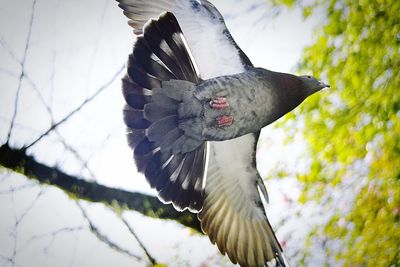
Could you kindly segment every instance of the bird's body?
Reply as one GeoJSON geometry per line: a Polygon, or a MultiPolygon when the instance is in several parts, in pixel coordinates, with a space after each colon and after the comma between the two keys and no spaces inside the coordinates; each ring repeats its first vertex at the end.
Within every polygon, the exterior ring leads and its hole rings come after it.
{"type": "Polygon", "coordinates": [[[278,119],[297,106],[310,94],[301,85],[302,81],[299,77],[289,74],[273,72],[265,69],[248,66],[246,71],[238,74],[222,76],[205,80],[196,85],[192,83],[174,80],[163,83],[162,88],[158,93],[171,94],[175,93],[175,100],[182,101],[178,114],[180,122],[180,127],[197,140],[202,141],[222,141],[235,138],[243,135],[256,132],[278,119]],[[178,94],[186,94],[180,99],[178,94]]]}
{"type": "Polygon", "coordinates": [[[233,40],[220,13],[212,4],[204,0],[156,0],[151,2],[143,0],[117,0],[138,37],[128,61],[128,72],[123,81],[123,93],[127,103],[124,112],[124,119],[128,129],[128,141],[134,152],[134,157],[138,170],[145,174],[151,186],[157,190],[159,198],[181,210],[187,208],[198,213],[202,228],[223,254],[227,254],[233,263],[238,263],[242,266],[263,266],[272,261],[278,266],[285,266],[281,248],[266,217],[261,195],[268,201],[266,189],[256,168],[255,151],[260,130],[297,106],[309,95],[322,88],[322,84],[310,77],[279,73],[253,67],[250,61],[233,40]]]}

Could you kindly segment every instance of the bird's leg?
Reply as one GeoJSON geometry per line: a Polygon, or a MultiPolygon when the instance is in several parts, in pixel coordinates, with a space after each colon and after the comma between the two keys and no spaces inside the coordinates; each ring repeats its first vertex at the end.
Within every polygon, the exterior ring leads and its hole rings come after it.
{"type": "Polygon", "coordinates": [[[212,108],[219,110],[224,109],[230,106],[226,98],[224,97],[218,96],[216,97],[209,102],[211,103],[209,103],[212,108]]]}
{"type": "Polygon", "coordinates": [[[224,115],[220,116],[216,118],[217,126],[220,127],[226,127],[232,125],[233,121],[233,116],[227,115],[224,115]]]}

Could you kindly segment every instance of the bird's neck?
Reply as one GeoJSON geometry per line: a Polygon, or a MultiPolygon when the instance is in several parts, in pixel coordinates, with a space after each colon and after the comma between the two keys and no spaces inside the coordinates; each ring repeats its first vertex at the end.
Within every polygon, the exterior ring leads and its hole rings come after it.
{"type": "Polygon", "coordinates": [[[308,96],[301,81],[299,77],[291,74],[285,73],[272,72],[271,74],[273,78],[273,83],[275,83],[276,88],[279,88],[279,91],[277,91],[279,102],[281,102],[279,106],[281,110],[280,109],[280,113],[287,114],[285,113],[289,112],[299,105],[308,96]]]}

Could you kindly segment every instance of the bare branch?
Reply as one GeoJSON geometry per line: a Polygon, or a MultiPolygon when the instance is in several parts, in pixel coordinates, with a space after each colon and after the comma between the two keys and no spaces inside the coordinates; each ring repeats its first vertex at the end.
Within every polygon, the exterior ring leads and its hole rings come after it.
{"type": "MultiPolygon", "coordinates": [[[[90,178],[94,179],[94,174],[90,169],[88,166],[87,162],[80,156],[79,152],[70,145],[69,145],[61,134],[55,128],[55,131],[59,138],[59,140],[67,150],[71,152],[76,159],[82,163],[83,169],[87,170],[90,176],[90,178]]],[[[33,90],[38,96],[41,102],[45,107],[51,119],[51,124],[53,125],[55,124],[53,114],[51,108],[46,102],[46,101],[41,93],[39,87],[38,89],[34,81],[27,75],[26,76],[26,80],[30,85],[33,90]]]]}
{"type": "Polygon", "coordinates": [[[8,257],[5,256],[0,254],[0,259],[1,259],[6,262],[8,262],[12,264],[14,266],[22,267],[22,266],[14,262],[12,258],[8,257]]]}
{"type": "Polygon", "coordinates": [[[85,218],[89,225],[90,229],[90,230],[98,239],[99,240],[104,243],[112,249],[129,256],[134,258],[139,261],[143,261],[142,257],[139,256],[134,254],[128,250],[124,249],[114,242],[110,240],[107,236],[100,232],[100,231],[93,223],[89,217],[85,210],[80,204],[77,200],[77,205],[80,209],[84,218],[85,218]]]}
{"type": "Polygon", "coordinates": [[[15,227],[11,235],[14,239],[14,244],[12,254],[9,260],[12,264],[12,266],[15,266],[15,260],[17,248],[18,227],[18,220],[16,212],[15,205],[14,193],[11,194],[14,209],[15,227]]]}
{"type": "Polygon", "coordinates": [[[34,18],[36,4],[37,0],[33,0],[32,5],[32,10],[29,23],[29,27],[27,36],[23,55],[21,63],[21,72],[19,78],[15,100],[14,105],[14,111],[12,117],[10,126],[7,137],[7,143],[9,142],[14,126],[15,121],[18,109],[19,95],[21,90],[22,82],[23,79],[25,74],[25,66],[27,53],[28,51],[31,38],[32,29],[34,18]]]}
{"type": "MultiPolygon", "coordinates": [[[[51,90],[50,95],[50,100],[48,106],[51,107],[53,106],[54,90],[55,92],[54,88],[56,72],[55,68],[56,64],[57,54],[55,50],[53,50],[52,53],[51,71],[50,80],[50,86],[51,90]]],[[[50,109],[51,111],[51,108],[50,109]]]]}
{"type": "Polygon", "coordinates": [[[63,144],[64,148],[70,152],[82,165],[82,168],[86,170],[89,174],[90,177],[89,178],[93,180],[95,179],[95,175],[93,171],[89,168],[88,164],[82,157],[77,150],[67,143],[66,141],[58,131],[56,129],[56,132],[59,138],[61,143],[63,144]]]}
{"type": "Polygon", "coordinates": [[[37,202],[40,197],[42,196],[45,191],[46,190],[42,188],[38,194],[37,194],[35,198],[31,203],[18,218],[16,221],[16,228],[22,222],[25,217],[32,209],[37,202]]]}
{"type": "Polygon", "coordinates": [[[103,91],[115,81],[117,77],[119,77],[125,67],[125,65],[123,65],[113,76],[110,81],[109,81],[99,88],[92,96],[88,98],[80,105],[72,111],[65,117],[58,122],[54,124],[34,141],[30,144],[24,147],[27,149],[31,147],[52,131],[65,122],[76,113],[81,110],[84,106],[90,102],[103,91]]]}
{"type": "MultiPolygon", "coordinates": [[[[97,54],[99,49],[99,45],[101,38],[103,32],[104,32],[103,28],[105,16],[108,9],[107,6],[108,8],[109,1],[107,0],[103,2],[103,9],[100,15],[100,18],[96,28],[96,34],[94,43],[98,44],[92,48],[90,55],[89,64],[88,70],[89,68],[91,78],[93,71],[93,67],[95,60],[95,58],[97,54]]],[[[90,83],[91,79],[87,79],[87,88],[89,88],[90,83]]]]}
{"type": "Polygon", "coordinates": [[[172,219],[186,226],[194,229],[201,233],[201,227],[196,215],[188,211],[180,212],[176,211],[172,206],[161,203],[156,197],[136,192],[131,192],[120,189],[112,188],[101,185],[94,182],[84,180],[80,177],[68,175],[57,168],[47,166],[38,162],[33,157],[26,155],[25,149],[18,149],[10,148],[8,144],[4,144],[0,149],[0,165],[13,171],[21,173],[29,178],[39,181],[41,183],[55,186],[65,191],[69,196],[93,202],[99,202],[113,206],[117,205],[122,208],[127,209],[134,210],[146,216],[163,219],[172,219]]]}
{"type": "Polygon", "coordinates": [[[10,57],[21,65],[21,61],[18,58],[14,53],[11,48],[1,36],[0,38],[0,46],[2,46],[6,52],[7,52],[10,57]]]}
{"type": "Polygon", "coordinates": [[[3,195],[12,193],[20,191],[37,186],[37,184],[33,183],[29,183],[16,187],[11,188],[7,190],[4,190],[0,191],[0,195],[3,195]]]}
{"type": "Polygon", "coordinates": [[[43,95],[40,91],[40,90],[32,79],[28,74],[25,74],[24,79],[25,77],[26,82],[30,85],[33,90],[37,95],[39,98],[40,102],[44,105],[46,109],[50,116],[52,113],[50,106],[47,104],[45,99],[43,95]]]}
{"type": "Polygon", "coordinates": [[[18,231],[20,223],[21,223],[27,214],[31,211],[33,207],[37,202],[37,201],[43,193],[45,191],[42,189],[36,196],[35,198],[30,204],[23,212],[20,216],[17,216],[17,213],[15,208],[14,191],[12,191],[12,195],[11,195],[14,206],[14,214],[15,220],[14,227],[13,231],[11,235],[14,239],[14,244],[12,254],[10,258],[9,256],[9,260],[13,266],[17,265],[16,264],[17,248],[18,236],[18,231]]]}
{"type": "Polygon", "coordinates": [[[9,141],[12,133],[12,129],[13,130],[16,117],[18,108],[19,96],[21,88],[22,81],[24,74],[23,70],[20,75],[19,80],[17,91],[14,104],[14,110],[11,121],[9,130],[7,136],[7,144],[9,141]]]}
{"type": "Polygon", "coordinates": [[[124,224],[137,241],[140,247],[142,248],[151,264],[154,265],[158,262],[151,256],[149,252],[139,238],[134,230],[122,215],[121,213],[115,212],[115,209],[114,211],[116,214],[124,224]]]}
{"type": "Polygon", "coordinates": [[[14,78],[18,78],[19,76],[19,75],[11,71],[4,68],[1,68],[0,66],[0,72],[4,73],[14,78]]]}
{"type": "Polygon", "coordinates": [[[32,243],[37,240],[40,239],[42,239],[50,237],[50,241],[46,247],[46,249],[51,246],[52,242],[53,243],[57,236],[63,233],[71,233],[83,230],[85,228],[82,226],[78,226],[76,227],[64,227],[50,232],[37,235],[33,235],[25,244],[18,249],[17,253],[24,250],[26,248],[32,243]]]}

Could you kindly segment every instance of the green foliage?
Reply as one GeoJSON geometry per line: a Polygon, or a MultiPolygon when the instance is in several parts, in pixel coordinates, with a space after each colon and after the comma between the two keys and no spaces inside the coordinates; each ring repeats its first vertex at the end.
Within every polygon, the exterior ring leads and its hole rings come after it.
{"type": "MultiPolygon", "coordinates": [[[[303,201],[319,201],[328,194],[328,189],[336,188],[347,180],[356,177],[353,205],[349,212],[338,210],[325,227],[325,234],[332,240],[341,240],[342,246],[336,256],[344,266],[400,266],[400,69],[400,0],[353,1],[333,0],[319,4],[319,8],[325,7],[327,14],[325,24],[319,32],[315,43],[305,50],[303,61],[300,67],[301,72],[309,72],[329,82],[332,88],[312,96],[286,120],[305,120],[304,135],[311,149],[312,162],[307,174],[299,176],[299,180],[304,184],[303,201]]],[[[304,7],[303,15],[310,15],[314,7],[304,7]]]]}
{"type": "Polygon", "coordinates": [[[296,0],[271,0],[272,4],[276,6],[284,4],[283,5],[289,6],[287,7],[291,7],[295,4],[296,0]]]}

